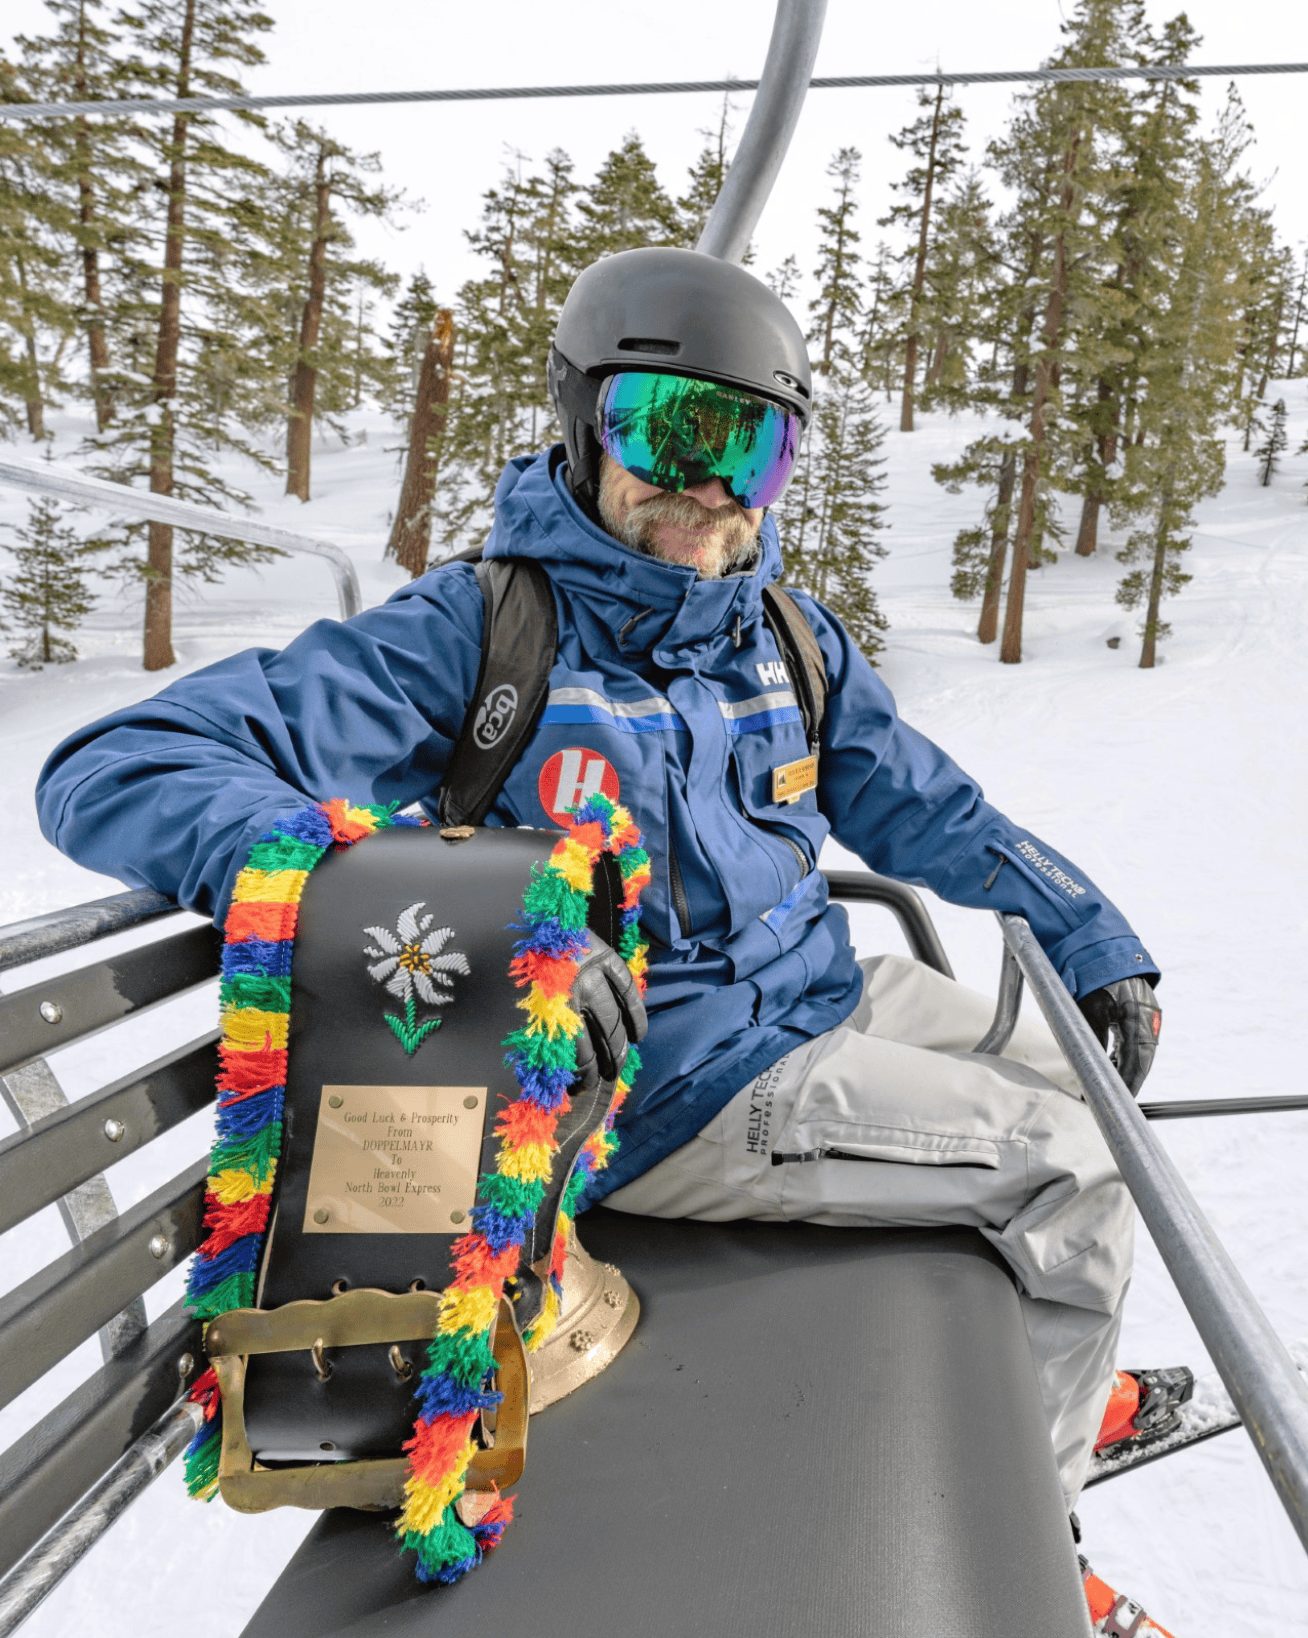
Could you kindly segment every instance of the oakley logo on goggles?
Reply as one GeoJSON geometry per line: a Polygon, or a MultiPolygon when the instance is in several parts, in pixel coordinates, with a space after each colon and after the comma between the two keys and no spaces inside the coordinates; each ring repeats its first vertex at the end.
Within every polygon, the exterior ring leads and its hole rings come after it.
{"type": "Polygon", "coordinates": [[[703,379],[661,372],[618,372],[605,380],[597,405],[596,432],[603,449],[617,464],[646,482],[675,494],[717,477],[740,505],[749,508],[770,506],[784,491],[797,459],[801,430],[800,417],[779,404],[747,392],[703,379]]]}

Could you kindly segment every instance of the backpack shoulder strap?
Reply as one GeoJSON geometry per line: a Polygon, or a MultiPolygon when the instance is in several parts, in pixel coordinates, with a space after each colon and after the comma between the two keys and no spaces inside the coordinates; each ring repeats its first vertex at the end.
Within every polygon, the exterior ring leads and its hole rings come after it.
{"type": "Polygon", "coordinates": [[[810,624],[792,597],[780,586],[770,583],[763,587],[763,605],[765,620],[775,639],[795,691],[810,748],[817,754],[828,686],[824,655],[810,624]]]}
{"type": "Polygon", "coordinates": [[[481,662],[476,687],[442,784],[438,811],[443,824],[480,824],[537,726],[547,700],[549,680],[557,649],[557,619],[554,598],[546,572],[534,560],[497,558],[481,561],[480,554],[464,553],[460,560],[473,562],[484,601],[481,662]]]}

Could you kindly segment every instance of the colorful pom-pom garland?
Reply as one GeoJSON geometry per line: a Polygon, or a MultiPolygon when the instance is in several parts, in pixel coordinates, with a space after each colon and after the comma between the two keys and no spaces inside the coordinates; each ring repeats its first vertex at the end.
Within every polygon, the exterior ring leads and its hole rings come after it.
{"type": "MultiPolygon", "coordinates": [[[[614,855],[623,885],[617,949],[643,992],[647,951],[639,933],[639,900],[651,870],[638,830],[628,812],[598,793],[585,802],[525,891],[523,937],[515,945],[510,975],[528,993],[518,1004],[528,1018],[504,1043],[520,1091],[495,1123],[500,1142],[494,1171],[480,1177],[470,1232],[452,1246],[453,1277],[441,1295],[436,1332],[414,1392],[418,1418],[406,1444],[410,1470],[397,1529],[422,1581],[455,1582],[497,1545],[512,1514],[512,1499],[496,1496],[470,1527],[456,1513],[475,1448],[471,1436],[480,1411],[494,1405],[492,1336],[497,1306],[548,1188],[557,1148],[554,1137],[576,1070],[575,1042],[584,1024],[568,1000],[586,944],[587,915],[595,870],[604,854],[614,855]]],[[[211,1158],[205,1222],[209,1232],[195,1256],[188,1281],[188,1306],[204,1321],[253,1301],[281,1141],[286,1074],[291,962],[300,898],[309,873],[331,846],[347,846],[383,827],[419,823],[386,809],[332,801],[275,823],[238,876],[225,927],[221,985],[222,1029],[217,1133],[211,1158]]],[[[586,1141],[565,1187],[543,1308],[524,1341],[538,1348],[557,1322],[567,1236],[592,1175],[606,1166],[619,1145],[614,1123],[640,1064],[632,1047],[602,1127],[586,1141]]],[[[185,1456],[189,1493],[207,1500],[217,1492],[221,1406],[215,1373],[208,1369],[190,1391],[206,1418],[185,1456]]]]}

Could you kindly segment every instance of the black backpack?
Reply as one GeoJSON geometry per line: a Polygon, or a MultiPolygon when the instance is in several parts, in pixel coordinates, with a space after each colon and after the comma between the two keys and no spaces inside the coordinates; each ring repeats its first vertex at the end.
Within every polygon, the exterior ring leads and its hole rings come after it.
{"type": "MultiPolygon", "coordinates": [[[[546,572],[535,560],[514,558],[483,560],[477,547],[450,560],[473,563],[484,601],[481,661],[476,686],[438,798],[442,825],[480,825],[535,730],[546,703],[558,636],[554,598],[546,572]]],[[[811,627],[790,595],[772,583],[763,587],[764,616],[792,683],[811,752],[817,756],[827,690],[824,658],[811,627]]]]}

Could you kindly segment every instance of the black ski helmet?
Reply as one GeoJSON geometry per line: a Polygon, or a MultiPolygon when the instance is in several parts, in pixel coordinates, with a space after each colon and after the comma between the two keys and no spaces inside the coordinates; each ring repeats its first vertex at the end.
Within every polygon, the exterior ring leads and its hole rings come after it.
{"type": "Polygon", "coordinates": [[[600,453],[594,425],[599,387],[606,377],[621,370],[654,369],[715,380],[779,402],[807,422],[812,407],[810,366],[802,330],[784,303],[765,284],[739,265],[692,250],[655,246],[621,252],[596,261],[577,277],[563,305],[548,360],[547,382],[562,428],[573,492],[587,511],[594,515],[600,453]]]}

